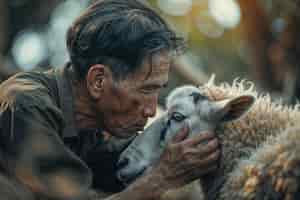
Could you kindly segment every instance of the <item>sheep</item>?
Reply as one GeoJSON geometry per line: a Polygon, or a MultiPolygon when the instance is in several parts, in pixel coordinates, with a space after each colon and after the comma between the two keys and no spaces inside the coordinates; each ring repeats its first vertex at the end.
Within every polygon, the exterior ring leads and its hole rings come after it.
{"type": "Polygon", "coordinates": [[[259,200],[268,199],[277,200],[281,199],[286,200],[293,200],[300,199],[300,129],[299,125],[294,127],[289,127],[277,136],[271,136],[251,154],[250,158],[246,159],[240,161],[237,166],[228,176],[229,178],[221,190],[219,199],[227,199],[246,200],[255,199],[259,200]]]}
{"type": "MultiPolygon", "coordinates": [[[[273,102],[269,95],[260,95],[255,91],[253,82],[235,80],[232,85],[225,83],[217,86],[212,78],[208,83],[200,87],[201,93],[208,97],[210,100],[217,101],[230,98],[234,98],[241,95],[251,95],[255,97],[256,101],[249,112],[241,119],[231,122],[220,124],[215,131],[220,138],[222,145],[222,157],[221,166],[217,173],[209,176],[203,177],[202,186],[207,199],[222,199],[226,200],[233,199],[276,199],[274,196],[278,197],[277,199],[296,199],[299,192],[298,179],[298,161],[297,154],[298,150],[289,148],[289,144],[297,144],[297,128],[294,129],[290,128],[298,125],[300,121],[299,105],[292,107],[285,106],[280,103],[273,102]],[[286,171],[282,170],[276,171],[281,164],[286,171]],[[262,184],[266,188],[268,188],[268,192],[261,189],[262,184]],[[272,153],[272,149],[276,152],[285,152],[281,154],[272,153]],[[287,164],[280,163],[282,160],[286,160],[287,164]],[[288,171],[295,174],[287,176],[288,171]],[[271,177],[275,173],[279,178],[271,177]],[[288,140],[285,144],[283,146],[283,140],[288,140]],[[294,137],[286,137],[289,135],[293,135],[294,132],[294,137]]],[[[201,189],[195,186],[199,185],[194,182],[183,188],[175,191],[167,192],[166,199],[202,199],[201,189]]]]}
{"type": "Polygon", "coordinates": [[[120,160],[121,169],[119,170],[118,175],[122,181],[128,182],[140,174],[147,167],[158,160],[164,148],[164,146],[180,129],[184,124],[188,124],[190,131],[190,135],[196,134],[206,130],[215,130],[216,125],[219,123],[233,120],[238,118],[248,110],[254,102],[254,98],[249,95],[242,95],[234,98],[221,101],[211,101],[205,96],[201,94],[199,88],[192,86],[182,86],[184,87],[177,88],[167,97],[167,104],[168,112],[159,119],[154,122],[145,132],[145,133],[136,138],[134,142],[122,153],[120,160]],[[127,163],[123,167],[122,163],[127,163]]]}
{"type": "MultiPolygon", "coordinates": [[[[218,127],[216,131],[220,138],[223,147],[222,156],[223,154],[221,172],[223,176],[215,178],[220,179],[225,179],[224,183],[218,191],[217,199],[221,200],[242,199],[274,199],[275,192],[267,193],[257,189],[263,184],[256,184],[258,174],[273,173],[273,165],[277,166],[284,165],[279,162],[283,160],[297,162],[298,158],[293,156],[300,153],[296,148],[292,151],[288,148],[289,144],[296,144],[300,142],[297,138],[297,133],[293,127],[300,126],[300,111],[299,113],[300,104],[293,107],[283,105],[279,102],[273,102],[268,94],[260,95],[256,92],[252,82],[235,80],[232,85],[226,83],[216,86],[213,79],[201,88],[207,96],[214,100],[218,100],[226,98],[231,98],[243,94],[249,94],[254,96],[256,100],[250,111],[242,118],[236,121],[224,124],[218,127]],[[280,157],[279,152],[285,152],[280,157]],[[287,137],[290,133],[295,136],[287,137]],[[254,190],[254,185],[257,186],[254,190]]],[[[271,178],[265,177],[260,179],[265,185],[270,184],[271,178]]],[[[282,178],[271,180],[274,182],[284,180],[282,178]]],[[[291,171],[299,169],[298,164],[296,167],[291,169],[291,171]]],[[[280,196],[291,196],[289,192],[280,196]]],[[[281,169],[278,174],[285,172],[281,169]]],[[[298,180],[296,175],[293,180],[298,180]]],[[[210,184],[205,187],[212,187],[210,184]]],[[[274,192],[278,189],[273,188],[274,192]]],[[[297,199],[296,197],[290,199],[297,199]]]]}

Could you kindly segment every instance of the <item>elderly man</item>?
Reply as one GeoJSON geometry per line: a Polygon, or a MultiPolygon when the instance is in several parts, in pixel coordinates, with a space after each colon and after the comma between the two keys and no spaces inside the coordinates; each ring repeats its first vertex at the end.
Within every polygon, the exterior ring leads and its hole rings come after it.
{"type": "Polygon", "coordinates": [[[0,151],[1,165],[0,191],[1,199],[35,199],[39,198],[64,199],[86,199],[91,188],[95,188],[116,193],[107,198],[113,200],[158,199],[164,191],[181,186],[215,169],[219,155],[218,142],[212,133],[205,133],[193,138],[185,139],[188,129],[182,130],[166,149],[159,163],[143,176],[125,189],[121,187],[114,175],[116,157],[137,133],[143,130],[148,118],[154,116],[157,104],[158,92],[167,84],[172,56],[183,46],[183,40],[175,35],[160,16],[137,0],[99,0],[89,7],[74,23],[69,29],[67,35],[67,45],[71,60],[61,70],[21,73],[4,82],[0,87],[0,151]],[[105,133],[112,135],[108,138],[105,133]]]}

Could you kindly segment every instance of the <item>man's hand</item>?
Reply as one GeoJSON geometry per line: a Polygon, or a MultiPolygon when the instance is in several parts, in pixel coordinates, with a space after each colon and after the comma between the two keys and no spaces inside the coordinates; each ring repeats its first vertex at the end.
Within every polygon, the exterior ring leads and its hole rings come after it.
{"type": "Polygon", "coordinates": [[[203,133],[198,134],[190,138],[186,138],[188,134],[188,128],[184,128],[171,142],[167,147],[162,156],[158,164],[148,172],[148,175],[153,177],[157,179],[155,184],[161,185],[160,188],[166,190],[182,186],[194,180],[199,178],[207,173],[217,169],[220,153],[218,141],[213,133],[209,132],[203,133]]]}
{"type": "Polygon", "coordinates": [[[214,134],[209,132],[197,134],[197,135],[190,138],[186,138],[188,134],[188,127],[179,132],[175,138],[169,143],[162,155],[162,156],[157,165],[152,168],[143,176],[138,179],[126,189],[122,192],[105,199],[106,200],[121,200],[125,199],[140,200],[140,199],[149,200],[159,199],[163,193],[170,189],[173,189],[184,185],[191,182],[212,171],[217,169],[220,152],[218,142],[214,134]]]}

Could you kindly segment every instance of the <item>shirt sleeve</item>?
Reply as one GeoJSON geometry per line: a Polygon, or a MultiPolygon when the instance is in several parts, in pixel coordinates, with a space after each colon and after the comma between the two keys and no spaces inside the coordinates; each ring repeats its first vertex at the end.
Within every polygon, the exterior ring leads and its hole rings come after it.
{"type": "Polygon", "coordinates": [[[9,127],[2,132],[5,132],[6,143],[5,147],[6,157],[10,172],[19,180],[35,192],[44,196],[54,198],[74,198],[85,194],[92,182],[91,173],[88,167],[71,151],[67,148],[59,137],[59,133],[63,119],[61,113],[53,106],[41,105],[43,106],[31,105],[29,106],[23,105],[13,109],[9,108],[2,115],[7,117],[2,117],[2,124],[9,127]]]}

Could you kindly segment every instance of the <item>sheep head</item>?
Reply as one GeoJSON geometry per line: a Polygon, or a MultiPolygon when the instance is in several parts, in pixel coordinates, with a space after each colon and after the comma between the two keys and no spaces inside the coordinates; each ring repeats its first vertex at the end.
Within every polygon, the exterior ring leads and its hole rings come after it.
{"type": "Polygon", "coordinates": [[[146,169],[158,161],[166,145],[176,134],[179,130],[185,126],[189,126],[189,136],[196,134],[200,134],[204,131],[214,131],[218,124],[234,120],[239,118],[250,109],[254,101],[254,97],[250,95],[243,95],[230,99],[226,99],[218,101],[213,101],[211,100],[201,92],[201,89],[193,86],[184,86],[174,89],[167,98],[166,106],[167,110],[163,115],[152,123],[144,132],[135,139],[121,155],[119,161],[117,174],[120,180],[127,184],[133,181],[142,174],[143,174],[146,169]]]}

